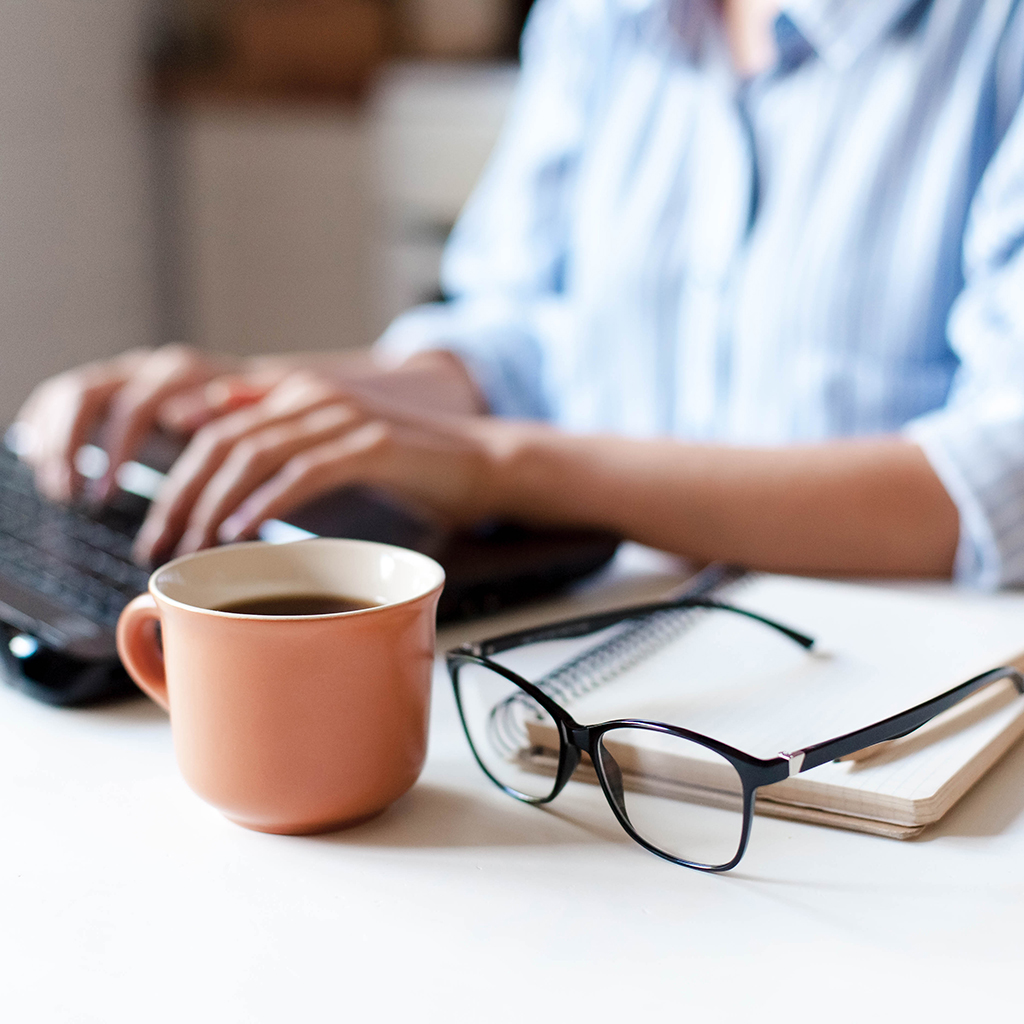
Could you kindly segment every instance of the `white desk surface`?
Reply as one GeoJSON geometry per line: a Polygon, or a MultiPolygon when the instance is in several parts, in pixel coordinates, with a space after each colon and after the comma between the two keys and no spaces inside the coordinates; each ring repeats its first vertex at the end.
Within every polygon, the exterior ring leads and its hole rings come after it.
{"type": "MultiPolygon", "coordinates": [[[[1018,746],[937,826],[907,843],[758,817],[745,861],[732,873],[717,877],[674,866],[649,855],[622,833],[599,794],[546,811],[518,804],[496,789],[473,762],[459,728],[447,678],[438,664],[430,752],[420,783],[378,819],[349,831],[318,837],[279,837],[249,832],[228,822],[193,796],[176,773],[167,718],[146,700],[84,711],[55,710],[0,687],[0,1016],[13,1024],[118,1024],[122,1022],[521,1021],[570,1013],[589,1020],[864,1020],[950,1020],[1003,1010],[1020,1020],[1024,922],[1024,746],[1018,746]]],[[[602,584],[588,588],[572,607],[609,605],[655,593],[674,582],[670,566],[632,551],[602,584]]],[[[567,611],[563,602],[441,633],[439,647],[567,611]]]]}

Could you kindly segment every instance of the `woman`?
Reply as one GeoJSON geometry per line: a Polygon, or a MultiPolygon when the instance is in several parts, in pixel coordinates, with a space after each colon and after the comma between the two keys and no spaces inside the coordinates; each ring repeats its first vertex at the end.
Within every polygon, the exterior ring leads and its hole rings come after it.
{"type": "Polygon", "coordinates": [[[412,311],[392,325],[372,355],[217,361],[182,348],[137,352],[41,384],[21,413],[41,488],[59,499],[74,494],[73,452],[98,424],[115,467],[156,421],[193,435],[138,537],[138,557],[149,560],[252,534],[260,521],[351,480],[389,487],[454,522],[499,517],[597,526],[696,559],[725,559],[771,570],[948,577],[988,587],[1024,580],[1024,9],[1018,0],[805,0],[784,7],[772,0],[539,0],[525,32],[522,82],[504,137],[448,248],[443,280],[451,302],[412,311]]]}

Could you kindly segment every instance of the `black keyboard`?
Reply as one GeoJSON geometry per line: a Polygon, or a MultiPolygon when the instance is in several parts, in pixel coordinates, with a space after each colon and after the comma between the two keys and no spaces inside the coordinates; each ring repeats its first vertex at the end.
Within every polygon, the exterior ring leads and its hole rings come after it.
{"type": "Polygon", "coordinates": [[[131,560],[132,539],[140,523],[143,508],[108,508],[94,516],[78,508],[51,503],[36,493],[30,470],[5,448],[0,445],[0,576],[54,605],[103,626],[113,628],[123,607],[146,587],[149,573],[131,560]]]}
{"type": "MultiPolygon", "coordinates": [[[[118,490],[111,504],[94,513],[49,502],[37,494],[30,470],[0,442],[0,674],[11,684],[38,699],[57,705],[81,705],[138,692],[117,659],[115,628],[120,612],[132,598],[146,589],[149,573],[131,561],[131,545],[149,504],[144,498],[118,490]]],[[[432,554],[444,566],[448,580],[437,612],[441,621],[477,616],[549,594],[605,564],[614,554],[618,539],[606,534],[583,530],[531,530],[503,523],[452,534],[412,513],[392,499],[361,488],[348,488],[321,496],[289,516],[289,523],[313,534],[359,538],[399,544],[432,554]]]]}

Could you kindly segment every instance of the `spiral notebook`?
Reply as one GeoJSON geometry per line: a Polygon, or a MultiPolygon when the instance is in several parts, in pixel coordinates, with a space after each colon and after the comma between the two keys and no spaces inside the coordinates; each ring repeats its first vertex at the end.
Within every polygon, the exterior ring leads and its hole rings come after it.
{"type": "MultiPolygon", "coordinates": [[[[896,714],[993,667],[1012,664],[1024,671],[1024,593],[979,594],[942,586],[892,586],[749,574],[717,588],[715,597],[768,616],[816,638],[816,650],[809,654],[757,623],[719,611],[672,612],[627,624],[544,674],[539,683],[583,723],[628,717],[679,724],[765,759],[821,741],[896,714]]],[[[1009,682],[988,687],[909,736],[758,790],[757,812],[899,838],[909,838],[942,816],[1024,732],[1024,701],[1009,682]]],[[[626,784],[661,795],[687,798],[693,765],[661,763],[657,775],[633,776],[626,784]]],[[[557,742],[541,725],[530,728],[531,761],[536,770],[548,772],[557,742]]],[[[594,782],[593,769],[583,765],[577,777],[594,782]]]]}

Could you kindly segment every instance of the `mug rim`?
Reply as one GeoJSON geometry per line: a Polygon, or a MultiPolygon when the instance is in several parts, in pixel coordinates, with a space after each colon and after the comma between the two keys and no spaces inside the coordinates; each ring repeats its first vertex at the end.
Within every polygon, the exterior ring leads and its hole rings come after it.
{"type": "Polygon", "coordinates": [[[404,606],[428,598],[443,588],[446,581],[445,570],[434,558],[412,549],[382,542],[351,538],[311,537],[277,543],[259,540],[231,543],[178,556],[154,569],[147,582],[147,590],[153,599],[184,610],[239,620],[278,621],[327,620],[336,618],[360,616],[404,606]],[[245,548],[284,548],[296,545],[319,545],[325,543],[332,546],[338,544],[396,552],[401,557],[411,557],[424,563],[435,570],[438,578],[434,585],[410,597],[357,609],[335,612],[294,615],[266,615],[225,611],[185,602],[169,596],[158,587],[158,577],[164,572],[184,563],[222,555],[227,552],[245,548]]]}

